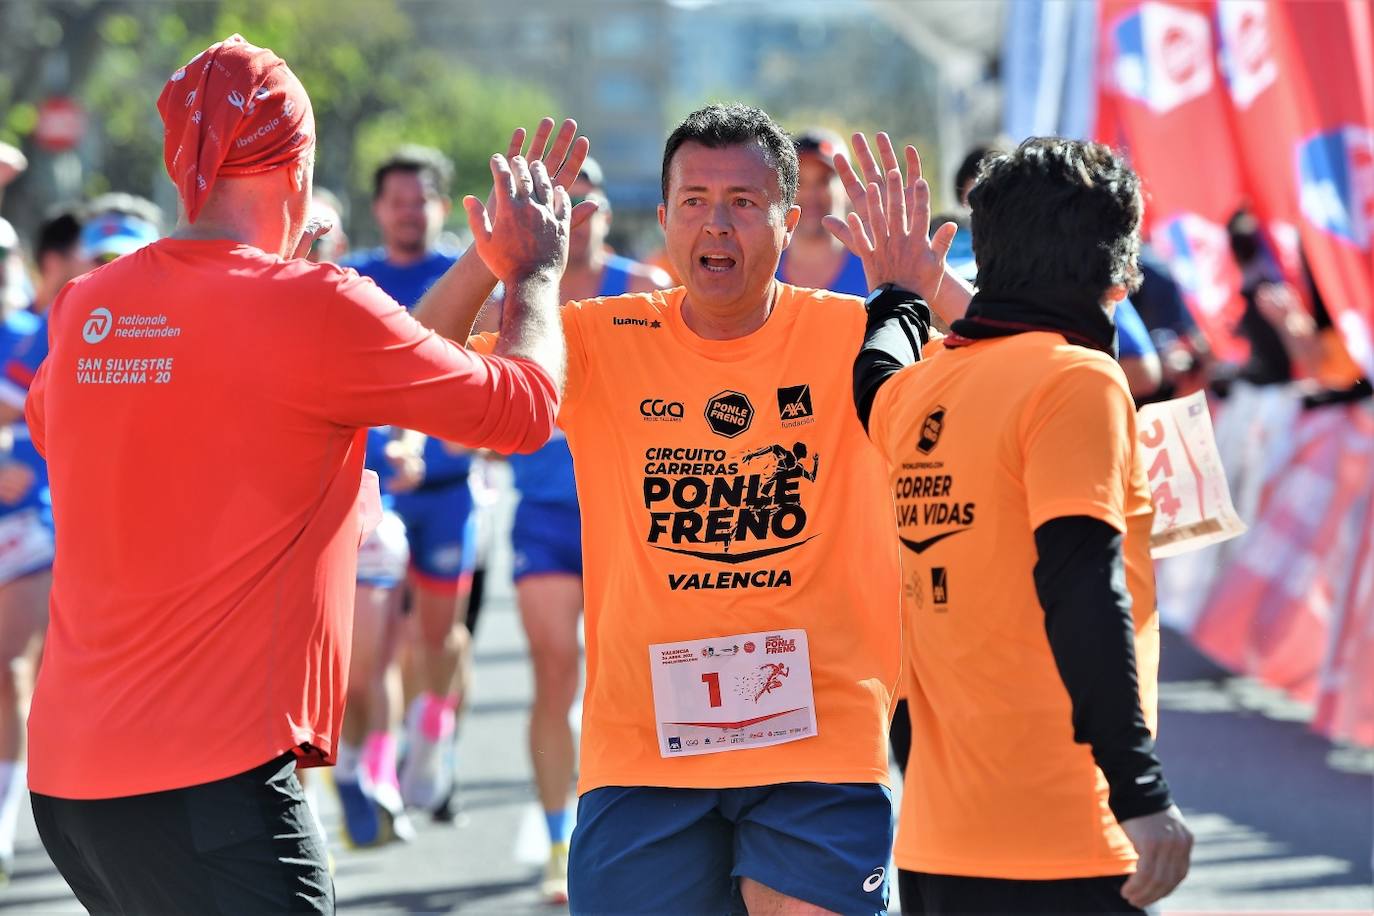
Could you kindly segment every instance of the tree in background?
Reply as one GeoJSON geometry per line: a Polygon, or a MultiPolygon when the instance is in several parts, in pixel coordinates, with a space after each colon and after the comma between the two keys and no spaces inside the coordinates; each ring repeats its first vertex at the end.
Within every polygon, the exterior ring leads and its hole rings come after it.
{"type": "MultiPolygon", "coordinates": [[[[236,31],[285,58],[310,92],[318,125],[317,183],[345,195],[354,214],[366,214],[371,168],[401,143],[418,142],[438,147],[455,161],[455,193],[482,192],[489,184],[488,155],[504,147],[514,126],[532,124],[556,107],[545,93],[519,81],[481,75],[425,42],[425,17],[445,14],[444,6],[406,4],[393,0],[192,0],[4,0],[0,5],[0,138],[21,146],[34,165],[5,199],[5,214],[22,227],[32,227],[60,193],[54,158],[70,171],[73,159],[44,153],[33,142],[37,103],[52,93],[70,95],[87,108],[90,134],[77,152],[84,169],[78,192],[87,195],[113,189],[147,195],[171,207],[174,197],[162,169],[162,130],[154,103],[169,73],[212,42],[236,31]]],[[[355,216],[350,234],[368,242],[374,233],[370,220],[355,216]]]]}

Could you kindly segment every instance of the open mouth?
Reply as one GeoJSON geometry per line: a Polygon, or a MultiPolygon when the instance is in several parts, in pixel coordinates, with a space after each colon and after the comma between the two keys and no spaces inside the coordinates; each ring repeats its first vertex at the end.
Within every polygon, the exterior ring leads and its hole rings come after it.
{"type": "Polygon", "coordinates": [[[699,258],[699,262],[705,270],[715,273],[724,273],[728,272],[735,267],[736,263],[735,259],[724,255],[704,255],[699,258]]]}

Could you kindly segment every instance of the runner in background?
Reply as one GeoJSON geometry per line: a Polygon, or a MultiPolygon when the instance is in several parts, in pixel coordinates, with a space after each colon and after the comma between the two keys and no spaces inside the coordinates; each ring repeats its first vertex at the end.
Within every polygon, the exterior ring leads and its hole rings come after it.
{"type": "MultiPolygon", "coordinates": [[[[365,467],[378,474],[383,513],[381,521],[360,546],[353,620],[353,648],[348,675],[348,696],[333,783],[339,798],[346,839],[355,848],[378,846],[395,839],[409,840],[415,834],[400,796],[396,757],[403,699],[396,660],[400,637],[409,555],[404,523],[394,511],[395,492],[412,490],[423,478],[423,435],[394,436],[390,426],[369,430],[365,467]]],[[[314,240],[307,258],[314,262],[340,262],[349,250],[340,201],[331,191],[318,187],[313,189],[311,217],[331,226],[331,232],[314,240]]],[[[322,835],[325,829],[319,815],[318,782],[307,769],[301,775],[307,799],[322,835]]]]}
{"type": "MultiPolygon", "coordinates": [[[[578,621],[583,604],[581,525],[572,458],[561,429],[546,446],[533,454],[509,458],[519,499],[511,534],[517,597],[533,665],[534,694],[529,723],[529,745],[535,780],[550,839],[550,857],[540,890],[550,903],[566,903],[569,842],[572,826],[568,800],[576,764],[576,746],[569,716],[578,691],[580,664],[578,621]]],[[[574,202],[593,199],[599,206],[598,212],[570,234],[569,265],[560,287],[561,300],[572,301],[649,291],[669,285],[669,278],[658,269],[608,252],[611,210],[600,165],[589,157],[570,189],[574,202]]]]}
{"type": "Polygon", "coordinates": [[[794,286],[826,290],[865,297],[869,292],[860,261],[825,229],[823,221],[827,214],[842,218],[846,209],[844,190],[835,170],[834,155],[844,148],[842,138],[824,128],[813,128],[796,135],[794,139],[799,161],[799,179],[797,203],[801,208],[801,215],[789,246],[782,253],[777,275],[779,279],[794,286]]]}
{"type": "MultiPolygon", "coordinates": [[[[399,780],[404,804],[433,812],[445,806],[454,784],[453,748],[459,711],[471,679],[471,635],[465,615],[469,580],[464,571],[464,542],[473,501],[468,479],[472,461],[468,450],[448,448],[438,439],[428,439],[424,447],[425,480],[413,491],[395,494],[395,509],[405,524],[410,556],[410,609],[412,618],[409,645],[415,693],[406,716],[404,755],[399,780]]],[[[451,162],[435,149],[407,145],[379,165],[373,175],[373,214],[382,237],[381,247],[346,258],[344,262],[378,285],[404,306],[411,309],[457,258],[437,246],[450,209],[451,162]]],[[[382,756],[396,756],[395,747],[388,747],[382,756]]]]}
{"type": "Polygon", "coordinates": [[[0,461],[0,881],[7,881],[12,867],[17,819],[26,789],[25,720],[47,621],[53,550],[52,514],[45,464],[33,445],[21,414],[32,370],[28,364],[14,363],[15,382],[6,380],[17,349],[30,349],[33,335],[46,334],[46,321],[42,317],[61,287],[85,271],[80,242],[81,225],[74,213],[61,212],[44,222],[38,232],[33,256],[37,271],[36,297],[29,310],[7,313],[0,328],[0,365],[7,373],[0,377],[0,413],[6,418],[0,437],[6,454],[0,461]]]}

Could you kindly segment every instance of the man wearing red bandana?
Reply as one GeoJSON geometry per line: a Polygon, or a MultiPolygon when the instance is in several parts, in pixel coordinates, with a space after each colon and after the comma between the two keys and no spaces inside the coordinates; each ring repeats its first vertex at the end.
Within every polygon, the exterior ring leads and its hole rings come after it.
{"type": "Polygon", "coordinates": [[[320,228],[307,225],[316,130],[308,94],[280,57],[235,35],[205,50],[171,76],[160,96],[166,167],[180,194],[182,217],[172,235],[96,270],[64,288],[51,309],[50,352],[31,387],[26,410],[34,443],[49,461],[57,535],[50,632],[30,718],[30,786],[42,842],[83,905],[93,912],[333,912],[333,890],[323,851],[294,769],[334,762],[349,662],[356,556],[377,511],[376,477],[362,473],[367,427],[392,424],[474,447],[530,452],[549,439],[565,362],[556,306],[573,207],[557,180],[559,162],[575,176],[587,148],[568,121],[541,162],[552,121],[536,135],[531,162],[520,156],[524,132],[491,165],[497,184],[488,206],[467,201],[477,244],[431,291],[431,311],[469,325],[493,285],[488,269],[506,284],[508,303],[499,349],[491,357],[473,354],[421,326],[368,279],[303,257],[320,228]]]}

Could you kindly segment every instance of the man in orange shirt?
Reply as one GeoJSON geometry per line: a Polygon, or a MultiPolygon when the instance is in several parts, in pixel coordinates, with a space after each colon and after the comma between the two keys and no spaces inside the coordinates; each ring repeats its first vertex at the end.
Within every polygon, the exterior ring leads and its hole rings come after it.
{"type": "Polygon", "coordinates": [[[660,221],[683,288],[572,302],[562,310],[570,370],[559,421],[573,454],[583,531],[587,665],[577,826],[572,840],[569,889],[574,912],[726,912],[739,896],[752,912],[884,912],[892,827],[885,738],[900,661],[898,561],[882,459],[866,439],[851,406],[852,354],[859,346],[865,317],[858,298],[792,287],[775,280],[778,259],[796,225],[797,155],[791,139],[761,110],[733,105],[707,107],[688,116],[666,141],[660,221]]]}
{"type": "MultiPolygon", "coordinates": [[[[362,476],[366,427],[393,423],[465,444],[515,451],[535,449],[550,435],[565,361],[555,298],[568,238],[570,202],[539,162],[493,157],[493,212],[475,214],[476,250],[511,292],[498,356],[479,357],[426,330],[372,283],[349,271],[299,258],[308,248],[314,125],[308,96],[282,60],[236,35],[209,48],[171,76],[160,97],[166,163],[185,211],[174,234],[68,284],[51,309],[51,349],[30,391],[26,411],[35,444],[49,461],[57,539],[49,636],[30,717],[30,779],[36,822],[45,847],[83,904],[93,912],[332,912],[333,892],[323,849],[304,803],[294,768],[333,762],[343,709],[357,552],[377,502],[375,478],[362,476]]],[[[490,274],[473,253],[437,285],[435,308],[469,323],[490,289],[490,274]]]]}
{"type": "Polygon", "coordinates": [[[922,362],[931,312],[915,293],[939,295],[954,224],[946,224],[928,242],[929,196],[914,149],[907,148],[912,184],[904,187],[891,141],[879,136],[885,176],[859,136],[855,143],[871,183],[865,190],[846,162],[841,165],[858,215],[828,223],[859,254],[876,289],[868,299],[869,322],[853,374],[858,415],[889,465],[902,556],[907,614],[908,697],[914,734],[896,851],[904,913],[1138,913],[1172,891],[1187,873],[1192,838],[1173,800],[1154,749],[1158,631],[1149,543],[1153,509],[1137,444],[1133,401],[1115,355],[1114,307],[1136,283],[1142,205],[1137,177],[1105,147],[1054,138],[1034,139],[986,164],[970,197],[980,289],[940,346],[922,362]]]}

